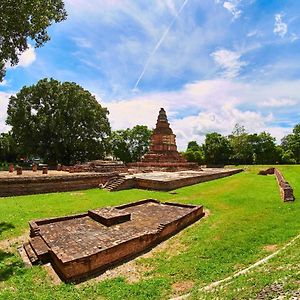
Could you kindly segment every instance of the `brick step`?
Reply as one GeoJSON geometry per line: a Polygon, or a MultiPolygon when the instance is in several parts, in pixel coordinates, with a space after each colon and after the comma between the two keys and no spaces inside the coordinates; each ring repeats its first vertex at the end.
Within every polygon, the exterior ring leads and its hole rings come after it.
{"type": "Polygon", "coordinates": [[[32,248],[29,242],[25,243],[24,243],[23,247],[24,247],[26,253],[29,259],[32,264],[38,264],[39,262],[39,260],[36,254],[32,248]]]}
{"type": "Polygon", "coordinates": [[[37,236],[32,238],[31,237],[30,242],[29,242],[38,259],[44,263],[48,261],[49,259],[49,249],[47,245],[43,239],[39,236],[37,236]]]}

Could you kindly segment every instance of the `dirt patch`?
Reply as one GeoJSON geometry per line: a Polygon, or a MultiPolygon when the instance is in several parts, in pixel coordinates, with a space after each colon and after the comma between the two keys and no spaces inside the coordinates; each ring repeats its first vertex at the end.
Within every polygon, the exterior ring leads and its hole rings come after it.
{"type": "Polygon", "coordinates": [[[26,231],[20,236],[7,239],[3,240],[0,241],[0,249],[13,252],[16,252],[16,248],[21,245],[29,239],[28,236],[28,232],[26,231]]]}
{"type": "Polygon", "coordinates": [[[185,281],[181,281],[177,282],[172,285],[172,291],[175,293],[181,293],[186,292],[193,288],[193,287],[195,283],[191,280],[187,280],[185,281]]]}
{"type": "Polygon", "coordinates": [[[278,250],[278,245],[274,244],[270,245],[267,245],[263,247],[264,250],[268,252],[276,252],[274,251],[278,250]]]}

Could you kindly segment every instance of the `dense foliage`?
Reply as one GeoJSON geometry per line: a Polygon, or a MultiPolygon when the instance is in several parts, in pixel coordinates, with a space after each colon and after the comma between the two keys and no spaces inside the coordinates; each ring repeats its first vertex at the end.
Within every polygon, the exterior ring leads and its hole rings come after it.
{"type": "Polygon", "coordinates": [[[29,47],[28,39],[34,41],[36,48],[41,46],[50,39],[49,35],[47,33],[47,28],[54,22],[60,22],[66,18],[66,12],[64,8],[64,4],[62,0],[49,1],[45,0],[1,0],[0,3],[0,82],[2,81],[5,74],[6,64],[16,65],[20,59],[17,57],[29,47]]]}
{"type": "Polygon", "coordinates": [[[205,163],[214,165],[231,164],[273,164],[277,163],[288,164],[300,163],[300,124],[296,125],[292,133],[284,137],[281,145],[276,145],[275,139],[270,133],[264,132],[252,134],[247,133],[244,127],[237,124],[232,133],[228,136],[223,136],[215,132],[207,134],[203,145],[199,146],[196,141],[193,141],[188,144],[187,150],[183,153],[188,161],[198,162],[200,164],[205,163]]]}
{"type": "Polygon", "coordinates": [[[11,133],[1,133],[0,136],[0,162],[13,162],[17,160],[18,156],[18,146],[14,138],[13,138],[11,133]]]}
{"type": "Polygon", "coordinates": [[[7,124],[12,125],[12,134],[19,146],[21,152],[26,158],[33,155],[42,158],[45,162],[52,163],[61,163],[68,164],[87,160],[103,158],[106,154],[108,143],[106,140],[110,134],[110,125],[107,117],[108,111],[100,105],[92,94],[75,83],[67,82],[62,83],[53,79],[42,79],[35,85],[28,87],[23,87],[20,92],[10,98],[8,109],[7,124]]]}
{"type": "Polygon", "coordinates": [[[111,150],[114,156],[124,162],[135,162],[140,160],[141,158],[148,150],[150,142],[150,138],[152,131],[146,126],[137,125],[131,129],[127,128],[126,130],[118,130],[113,132],[111,138],[110,142],[111,146],[111,150]]]}

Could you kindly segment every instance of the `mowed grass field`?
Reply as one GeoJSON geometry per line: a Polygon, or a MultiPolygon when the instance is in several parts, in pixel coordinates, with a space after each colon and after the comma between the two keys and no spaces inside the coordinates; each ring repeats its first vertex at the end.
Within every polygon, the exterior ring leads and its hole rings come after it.
{"type": "Polygon", "coordinates": [[[249,266],[279,249],[300,233],[300,166],[278,166],[294,189],[296,199],[295,203],[283,203],[280,197],[275,176],[258,176],[257,172],[267,166],[245,166],[245,172],[229,177],[176,190],[177,194],[138,190],[130,190],[111,193],[97,189],[84,191],[4,198],[0,198],[0,299],[148,299],[166,299],[190,292],[191,299],[252,299],[265,294],[270,295],[278,290],[291,294],[299,290],[300,276],[300,242],[298,241],[266,263],[247,274],[237,278],[213,291],[199,291],[202,287],[231,275],[249,266]],[[29,233],[28,221],[34,219],[72,214],[103,206],[111,206],[146,198],[155,198],[162,201],[171,201],[204,205],[208,216],[182,231],[166,242],[163,247],[151,254],[135,259],[140,273],[138,280],[130,281],[123,275],[101,281],[93,279],[80,285],[66,284],[54,284],[44,267],[25,268],[16,250],[19,245],[17,237],[29,233]]]}

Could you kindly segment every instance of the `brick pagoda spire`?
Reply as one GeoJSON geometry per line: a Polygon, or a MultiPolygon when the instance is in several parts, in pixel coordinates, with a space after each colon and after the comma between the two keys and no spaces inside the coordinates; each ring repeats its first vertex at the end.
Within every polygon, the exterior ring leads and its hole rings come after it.
{"type": "Polygon", "coordinates": [[[178,153],[176,143],[176,136],[170,127],[165,110],[161,107],[158,117],[156,125],[151,138],[150,151],[143,157],[142,162],[154,162],[161,163],[172,162],[170,163],[186,162],[186,160],[178,153]]]}
{"type": "Polygon", "coordinates": [[[165,110],[161,107],[158,117],[157,121],[156,126],[151,137],[151,142],[149,152],[145,154],[141,161],[139,162],[127,164],[130,167],[146,170],[171,171],[198,169],[198,163],[187,162],[185,158],[177,151],[176,136],[170,127],[165,110]]]}

